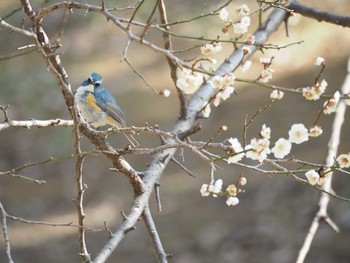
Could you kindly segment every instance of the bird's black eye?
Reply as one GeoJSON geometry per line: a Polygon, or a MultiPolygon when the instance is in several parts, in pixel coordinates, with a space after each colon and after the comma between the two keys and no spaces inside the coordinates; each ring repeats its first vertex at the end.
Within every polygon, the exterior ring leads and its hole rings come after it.
{"type": "Polygon", "coordinates": [[[87,78],[89,79],[87,80],[89,84],[92,84],[92,82],[91,78],[87,78]]]}
{"type": "Polygon", "coordinates": [[[101,83],[96,83],[94,84],[96,87],[100,87],[101,83]]]}

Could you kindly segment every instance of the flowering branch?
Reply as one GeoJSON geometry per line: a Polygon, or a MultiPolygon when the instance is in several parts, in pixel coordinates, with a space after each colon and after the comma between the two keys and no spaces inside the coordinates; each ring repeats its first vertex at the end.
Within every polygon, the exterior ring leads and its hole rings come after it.
{"type": "MultiPolygon", "coordinates": [[[[319,227],[320,222],[323,220],[329,225],[337,232],[339,232],[338,228],[329,217],[327,210],[330,198],[328,194],[322,193],[319,200],[318,205],[319,208],[316,214],[311,223],[308,233],[305,238],[304,242],[300,250],[296,263],[303,263],[307,255],[313,241],[315,235],[319,227]]],[[[346,106],[345,102],[341,101],[338,106],[333,123],[331,137],[329,141],[328,148],[327,156],[325,161],[325,165],[328,166],[332,165],[337,154],[337,150],[339,145],[341,129],[344,121],[346,106]]],[[[348,63],[348,73],[346,78],[343,84],[342,89],[343,94],[350,92],[350,57],[348,63]]],[[[322,189],[330,193],[332,190],[331,184],[332,180],[332,172],[330,172],[329,177],[322,189]]]]}

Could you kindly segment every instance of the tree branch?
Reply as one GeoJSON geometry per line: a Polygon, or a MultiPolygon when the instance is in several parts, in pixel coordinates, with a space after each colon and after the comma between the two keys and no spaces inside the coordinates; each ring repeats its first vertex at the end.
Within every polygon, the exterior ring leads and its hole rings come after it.
{"type": "Polygon", "coordinates": [[[152,241],[154,249],[156,253],[157,257],[159,263],[167,263],[169,255],[166,254],[163,247],[153,219],[152,215],[148,206],[144,209],[142,216],[142,217],[152,241]]]}
{"type": "Polygon", "coordinates": [[[344,16],[319,10],[319,9],[311,7],[306,6],[298,2],[299,1],[295,1],[290,3],[290,4],[287,8],[292,10],[296,13],[298,13],[306,17],[312,18],[315,19],[320,22],[324,21],[327,22],[345,27],[350,27],[350,16],[344,16]]]}
{"type": "Polygon", "coordinates": [[[3,206],[1,202],[0,203],[1,223],[2,225],[3,232],[3,236],[6,250],[6,254],[8,261],[8,263],[14,263],[14,262],[11,255],[11,250],[9,237],[8,232],[6,219],[7,215],[6,211],[5,211],[3,206]]]}
{"type": "MultiPolygon", "coordinates": [[[[303,263],[307,255],[319,226],[319,223],[323,220],[327,223],[334,229],[340,231],[330,218],[327,211],[328,206],[330,198],[328,194],[322,192],[318,204],[319,208],[311,223],[308,233],[305,238],[304,242],[300,250],[296,263],[303,263]]],[[[325,166],[330,166],[334,163],[334,159],[336,158],[338,148],[340,140],[341,129],[344,121],[346,108],[347,107],[344,101],[342,99],[338,105],[337,111],[336,111],[333,123],[331,137],[328,144],[328,149],[327,156],[325,162],[325,166]]],[[[342,93],[345,94],[350,92],[350,57],[348,63],[348,73],[342,87],[342,93]]],[[[332,176],[333,172],[330,172],[328,178],[322,189],[328,192],[332,192],[332,188],[331,186],[332,180],[332,176]]]]}
{"type": "Polygon", "coordinates": [[[32,119],[30,120],[25,120],[21,121],[13,120],[9,120],[3,123],[0,123],[0,131],[10,127],[20,127],[29,129],[33,127],[40,128],[49,127],[53,126],[54,127],[58,126],[67,127],[72,127],[73,125],[73,121],[71,120],[58,119],[46,120],[38,120],[32,119]]]}
{"type": "MultiPolygon", "coordinates": [[[[163,25],[161,25],[161,28],[167,30],[163,32],[164,45],[165,49],[171,52],[173,51],[171,36],[168,32],[170,29],[170,25],[169,27],[168,22],[167,15],[164,0],[160,0],[158,3],[158,8],[160,16],[160,20],[163,25]]],[[[176,70],[177,72],[177,63],[173,60],[166,56],[168,64],[169,65],[171,78],[176,88],[180,102],[180,118],[184,118],[186,113],[187,105],[186,107],[187,102],[187,98],[183,92],[179,89],[176,87],[177,75],[176,70]]]]}

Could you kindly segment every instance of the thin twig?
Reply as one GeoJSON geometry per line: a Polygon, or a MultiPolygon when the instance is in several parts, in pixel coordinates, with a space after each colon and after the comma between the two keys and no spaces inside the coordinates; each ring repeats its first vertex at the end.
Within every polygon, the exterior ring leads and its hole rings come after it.
{"type": "Polygon", "coordinates": [[[196,177],[197,176],[193,173],[180,162],[173,157],[173,158],[170,160],[176,164],[188,174],[192,177],[196,177]]]}
{"type": "Polygon", "coordinates": [[[168,256],[165,252],[161,241],[154,222],[153,219],[152,215],[148,206],[146,206],[142,215],[142,217],[148,231],[150,237],[152,241],[153,247],[156,253],[158,262],[161,263],[167,263],[168,261],[168,256]]]}
{"type": "MultiPolygon", "coordinates": [[[[160,0],[159,2],[158,0],[158,7],[160,18],[160,20],[163,25],[160,25],[160,28],[162,28],[166,31],[163,32],[164,47],[167,51],[171,52],[173,51],[173,47],[172,43],[171,36],[168,32],[170,29],[170,25],[168,25],[168,20],[164,0],[160,0]]],[[[177,71],[178,63],[174,60],[167,56],[166,55],[167,62],[169,66],[170,70],[170,75],[175,87],[176,87],[177,77],[177,71]]],[[[187,98],[183,92],[180,89],[176,88],[180,103],[180,118],[183,118],[185,116],[187,105],[186,107],[187,102],[187,98]]]]}
{"type": "Polygon", "coordinates": [[[6,217],[7,219],[7,214],[1,202],[0,203],[1,221],[3,231],[3,235],[5,246],[6,254],[8,261],[8,263],[14,263],[14,262],[11,255],[11,248],[10,243],[7,226],[7,222],[6,217]]]}

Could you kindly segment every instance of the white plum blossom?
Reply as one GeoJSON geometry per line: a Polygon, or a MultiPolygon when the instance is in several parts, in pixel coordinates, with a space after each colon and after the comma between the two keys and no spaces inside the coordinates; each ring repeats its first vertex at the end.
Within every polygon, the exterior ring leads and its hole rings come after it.
{"type": "Polygon", "coordinates": [[[272,80],[272,74],[274,71],[274,70],[270,68],[266,68],[262,70],[261,75],[260,81],[264,83],[267,83],[271,78],[272,80]]]}
{"type": "Polygon", "coordinates": [[[227,186],[226,191],[229,196],[236,196],[237,194],[238,189],[237,188],[235,184],[231,184],[227,186]]]}
{"type": "Polygon", "coordinates": [[[203,105],[204,108],[202,109],[202,113],[205,118],[208,118],[210,116],[211,110],[210,103],[205,102],[203,105]]]}
{"type": "Polygon", "coordinates": [[[309,129],[309,136],[312,137],[316,137],[320,136],[323,132],[322,128],[320,126],[316,125],[315,125],[309,129]]]}
{"type": "Polygon", "coordinates": [[[212,82],[211,83],[214,89],[215,88],[222,88],[225,84],[226,81],[224,77],[220,75],[215,75],[213,78],[212,82]]]}
{"type": "Polygon", "coordinates": [[[204,197],[209,196],[211,194],[213,194],[214,197],[217,197],[217,194],[221,192],[223,183],[222,179],[218,179],[218,180],[214,182],[212,181],[209,185],[207,184],[203,184],[200,190],[201,195],[204,197]]]}
{"type": "Polygon", "coordinates": [[[330,99],[324,103],[323,113],[327,115],[328,115],[336,111],[337,106],[340,98],[340,95],[339,91],[336,91],[331,99],[330,99]]]}
{"type": "Polygon", "coordinates": [[[224,87],[225,86],[233,86],[235,78],[236,78],[234,74],[235,73],[228,73],[221,75],[217,75],[213,77],[212,84],[213,87],[219,89],[224,87]]]}
{"type": "Polygon", "coordinates": [[[244,156],[245,155],[243,151],[243,149],[240,143],[237,138],[230,138],[228,140],[231,145],[231,146],[233,153],[240,153],[233,156],[230,156],[227,160],[227,162],[228,164],[235,163],[239,162],[244,156]]]}
{"type": "Polygon", "coordinates": [[[243,186],[246,185],[247,182],[247,178],[245,177],[240,177],[239,180],[239,184],[243,186]]]}
{"type": "Polygon", "coordinates": [[[290,141],[283,138],[281,138],[277,140],[274,147],[271,150],[275,157],[280,159],[283,158],[290,153],[290,152],[292,145],[290,141]]]}
{"type": "MultiPolygon", "coordinates": [[[[245,72],[249,70],[252,64],[252,61],[246,60],[248,61],[244,61],[242,62],[241,71],[244,72],[245,72]]],[[[349,100],[350,102],[350,99],[349,100]]]]}
{"type": "Polygon", "coordinates": [[[203,77],[200,73],[187,69],[183,69],[180,73],[176,83],[177,87],[181,90],[186,94],[193,94],[199,87],[202,83],[203,81],[203,77]]]}
{"type": "Polygon", "coordinates": [[[263,124],[260,134],[261,137],[266,139],[270,139],[271,135],[271,128],[266,126],[267,125],[263,124]]]}
{"type": "Polygon", "coordinates": [[[219,179],[215,181],[213,191],[212,189],[213,194],[213,197],[217,197],[217,193],[218,194],[222,191],[222,187],[223,183],[222,179],[219,179]]]}
{"type": "Polygon", "coordinates": [[[248,30],[247,26],[241,23],[236,23],[232,25],[233,27],[233,31],[236,35],[237,34],[241,35],[247,32],[248,30]]]}
{"type": "Polygon", "coordinates": [[[324,93],[328,85],[327,81],[323,79],[319,85],[318,86],[318,82],[315,86],[316,92],[321,95],[324,93]]]}
{"type": "Polygon", "coordinates": [[[201,52],[203,55],[208,56],[215,54],[221,51],[222,49],[221,43],[214,42],[212,43],[208,43],[201,46],[201,52]]]}
{"type": "Polygon", "coordinates": [[[237,11],[238,15],[242,16],[246,16],[249,15],[250,9],[246,4],[242,4],[241,6],[237,8],[237,11]]]}
{"type": "Polygon", "coordinates": [[[219,16],[222,21],[226,21],[228,18],[229,13],[228,12],[226,7],[225,7],[221,9],[219,15],[219,16]]]}
{"type": "Polygon", "coordinates": [[[309,170],[309,171],[305,173],[305,175],[307,179],[311,185],[315,185],[319,182],[320,178],[319,173],[317,171],[313,170],[309,170]]]}
{"type": "Polygon", "coordinates": [[[350,166],[350,153],[348,154],[342,154],[337,157],[336,160],[340,168],[349,168],[350,166]]]}
{"type": "Polygon", "coordinates": [[[239,199],[238,198],[233,196],[229,196],[226,201],[227,206],[234,206],[238,204],[239,203],[239,199]]]}
{"type": "Polygon", "coordinates": [[[319,56],[320,57],[317,57],[314,64],[317,66],[320,66],[325,63],[325,59],[324,58],[319,56]]]}
{"type": "Polygon", "coordinates": [[[221,92],[220,91],[221,95],[221,99],[225,100],[229,98],[232,93],[234,92],[235,88],[231,86],[226,86],[226,88],[225,86],[221,92]]]}
{"type": "Polygon", "coordinates": [[[309,136],[307,128],[302,124],[293,124],[291,128],[288,133],[289,135],[289,141],[292,143],[300,144],[306,141],[308,141],[308,136],[309,136]]]}
{"type": "Polygon", "coordinates": [[[159,94],[160,95],[164,96],[165,97],[169,97],[171,95],[171,91],[167,89],[163,89],[165,90],[161,90],[159,94]]]}
{"type": "Polygon", "coordinates": [[[320,98],[316,93],[313,88],[309,87],[306,87],[302,89],[302,93],[304,97],[308,100],[318,100],[320,98]]]}
{"type": "Polygon", "coordinates": [[[213,105],[217,107],[220,103],[221,99],[225,100],[229,98],[231,94],[235,91],[235,88],[233,87],[234,81],[236,77],[233,73],[227,73],[223,75],[218,75],[214,76],[212,81],[211,84],[215,89],[219,89],[219,90],[215,95],[214,99],[213,100],[213,105]]]}
{"type": "Polygon", "coordinates": [[[205,184],[203,184],[200,190],[201,195],[204,197],[209,196],[213,189],[214,189],[214,185],[210,184],[211,185],[205,184]]]}
{"type": "Polygon", "coordinates": [[[321,83],[317,83],[312,87],[307,87],[302,89],[302,93],[304,97],[308,100],[318,100],[320,97],[325,91],[327,87],[328,83],[324,80],[322,80],[321,83]]]}
{"type": "Polygon", "coordinates": [[[270,64],[271,63],[271,59],[266,57],[261,57],[260,59],[260,63],[265,66],[270,64]]]}
{"type": "Polygon", "coordinates": [[[246,153],[246,157],[251,159],[254,160],[258,160],[259,162],[263,162],[267,157],[268,154],[270,154],[270,150],[269,148],[270,142],[269,140],[265,138],[259,139],[253,138],[251,141],[251,143],[245,147],[246,153]]]}
{"type": "Polygon", "coordinates": [[[240,23],[245,26],[248,27],[250,26],[251,20],[249,16],[244,16],[241,18],[241,22],[240,23]]]}
{"type": "Polygon", "coordinates": [[[271,100],[272,99],[276,99],[281,100],[283,98],[284,94],[284,92],[279,89],[273,89],[273,90],[270,95],[271,100]]]}
{"type": "Polygon", "coordinates": [[[227,73],[223,75],[224,80],[224,82],[225,80],[224,85],[228,86],[232,86],[233,85],[236,78],[236,77],[234,73],[227,73]]]}

